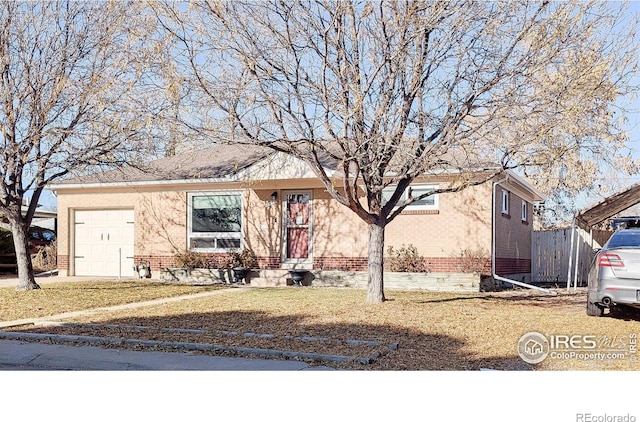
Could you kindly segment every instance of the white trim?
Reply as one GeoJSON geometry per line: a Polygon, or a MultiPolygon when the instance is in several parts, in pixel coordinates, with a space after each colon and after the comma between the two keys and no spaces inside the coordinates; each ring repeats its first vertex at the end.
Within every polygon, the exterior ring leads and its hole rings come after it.
{"type": "MultiPolygon", "coordinates": [[[[406,207],[405,206],[405,210],[439,210],[439,194],[434,194],[422,200],[433,199],[433,204],[419,205],[421,204],[411,204],[406,207]]],[[[440,186],[433,184],[422,184],[419,183],[415,184],[409,185],[409,189],[418,189],[431,188],[431,190],[436,190],[440,186]]]]}
{"type": "Polygon", "coordinates": [[[518,174],[512,170],[506,170],[505,173],[507,176],[505,183],[509,185],[510,189],[514,191],[520,196],[529,199],[531,203],[540,202],[544,200],[545,196],[544,194],[534,187],[523,177],[518,174]]]}
{"type": "Polygon", "coordinates": [[[521,221],[526,222],[528,222],[529,218],[528,217],[528,203],[524,200],[522,200],[521,209],[521,221]]]}
{"type": "MultiPolygon", "coordinates": [[[[403,209],[407,211],[430,210],[439,210],[439,194],[434,194],[428,197],[429,198],[433,199],[433,204],[422,205],[418,204],[410,204],[403,209]]],[[[433,190],[437,190],[439,188],[439,184],[429,183],[416,183],[410,185],[402,194],[399,201],[407,200],[408,196],[408,190],[414,189],[429,188],[433,190]]],[[[383,196],[385,191],[392,194],[396,187],[396,185],[391,185],[384,189],[383,190],[383,196]]]]}
{"type": "Polygon", "coordinates": [[[209,253],[221,253],[242,250],[244,245],[243,236],[246,226],[244,209],[245,199],[244,190],[219,190],[217,191],[196,191],[187,193],[187,226],[186,247],[189,251],[209,253]],[[198,197],[202,196],[240,196],[240,232],[221,232],[199,233],[193,233],[192,230],[193,205],[192,204],[194,197],[198,197]],[[191,248],[191,241],[193,238],[214,239],[220,238],[239,239],[239,248],[191,248]]]}
{"type": "Polygon", "coordinates": [[[510,215],[510,193],[507,189],[502,189],[502,193],[501,196],[502,200],[501,207],[501,213],[503,214],[510,215]]]}

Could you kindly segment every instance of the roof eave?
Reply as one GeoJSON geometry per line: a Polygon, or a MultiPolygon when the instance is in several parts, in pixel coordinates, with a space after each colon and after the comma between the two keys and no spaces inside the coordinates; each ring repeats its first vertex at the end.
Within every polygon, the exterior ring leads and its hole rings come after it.
{"type": "Polygon", "coordinates": [[[507,177],[507,180],[511,179],[516,181],[519,186],[528,194],[533,203],[543,202],[546,198],[544,194],[533,186],[523,177],[519,175],[512,170],[509,169],[504,171],[507,177]]]}

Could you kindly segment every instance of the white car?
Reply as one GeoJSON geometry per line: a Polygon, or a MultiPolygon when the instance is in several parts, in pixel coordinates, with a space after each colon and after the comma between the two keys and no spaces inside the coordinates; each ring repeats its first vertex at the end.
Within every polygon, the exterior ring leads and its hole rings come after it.
{"type": "Polygon", "coordinates": [[[610,309],[616,306],[629,306],[640,308],[640,229],[636,228],[620,230],[614,233],[601,250],[596,254],[590,268],[588,279],[587,315],[594,316],[602,316],[606,307],[610,309]]]}

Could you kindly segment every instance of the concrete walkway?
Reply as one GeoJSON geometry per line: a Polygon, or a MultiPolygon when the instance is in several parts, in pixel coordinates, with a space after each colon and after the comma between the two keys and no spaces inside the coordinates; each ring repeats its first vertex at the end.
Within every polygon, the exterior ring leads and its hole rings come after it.
{"type": "MultiPolygon", "coordinates": [[[[49,344],[47,343],[0,339],[0,370],[109,370],[113,371],[126,370],[188,370],[201,371],[205,370],[244,371],[289,371],[312,370],[334,370],[324,366],[311,366],[304,362],[288,360],[237,358],[192,354],[188,352],[182,353],[124,350],[91,346],[49,344]]],[[[0,322],[0,329],[23,324],[57,320],[109,310],[142,307],[218,294],[223,294],[227,290],[216,290],[194,294],[102,308],[71,312],[39,318],[0,322]]],[[[95,280],[95,278],[66,277],[37,278],[38,284],[95,280]]],[[[17,279],[1,279],[0,287],[11,287],[17,285],[17,279]]],[[[238,292],[242,289],[228,289],[238,292]]]]}

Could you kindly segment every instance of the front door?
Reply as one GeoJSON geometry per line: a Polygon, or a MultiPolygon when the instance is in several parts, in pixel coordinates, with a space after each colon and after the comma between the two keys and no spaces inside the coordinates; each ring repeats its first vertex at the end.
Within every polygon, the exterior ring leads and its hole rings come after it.
{"type": "Polygon", "coordinates": [[[311,230],[312,224],[311,191],[291,191],[285,192],[284,217],[284,239],[283,262],[290,264],[298,264],[311,263],[311,230]]]}

